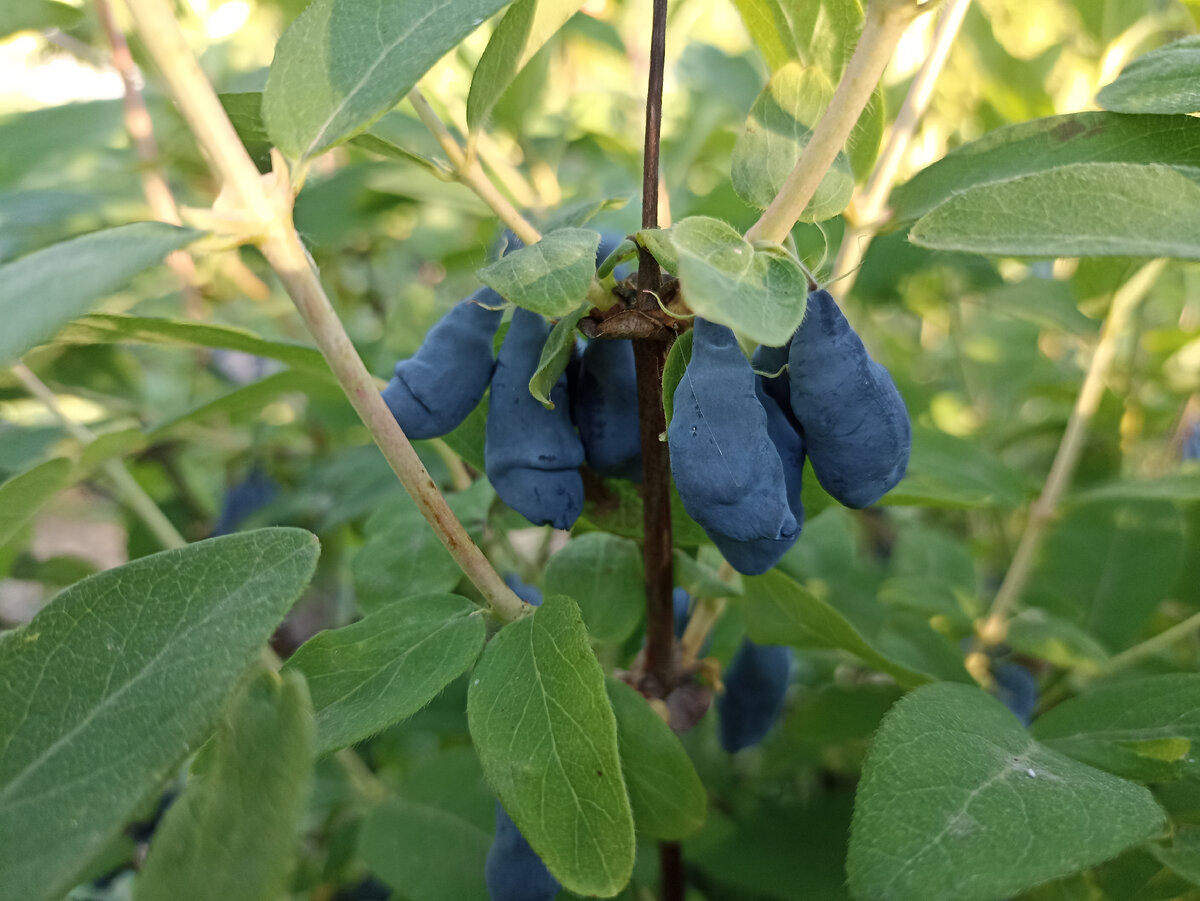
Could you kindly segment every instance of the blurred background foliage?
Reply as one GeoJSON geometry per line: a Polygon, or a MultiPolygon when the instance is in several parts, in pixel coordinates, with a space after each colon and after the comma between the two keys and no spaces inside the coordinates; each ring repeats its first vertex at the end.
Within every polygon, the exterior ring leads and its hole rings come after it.
{"type": "MultiPolygon", "coordinates": [[[[873,241],[849,297],[830,285],[872,351],[895,375],[918,431],[912,474],[886,506],[862,515],[828,507],[814,490],[804,536],[781,566],[835,605],[889,654],[922,671],[965,680],[960,645],[996,588],[1058,444],[1111,294],[1138,266],[1133,259],[1018,261],[922,250],[897,231],[873,241]]],[[[274,643],[283,654],[317,630],[354,618],[357,586],[383,564],[358,555],[383,528],[410,530],[400,549],[410,554],[433,541],[415,518],[396,514],[407,501],[348,405],[322,370],[148,331],[135,342],[91,319],[25,357],[74,418],[107,437],[188,540],[260,523],[300,524],[317,532],[324,547],[318,579],[274,643]]],[[[1119,486],[1178,473],[1183,447],[1200,426],[1200,267],[1176,262],[1159,279],[1124,337],[1074,483],[1076,493],[1051,533],[1009,644],[1048,689],[1200,610],[1200,504],[1162,489],[1155,498],[1119,486]]],[[[349,332],[376,376],[415,350],[429,326],[471,290],[498,230],[493,215],[446,171],[436,147],[405,102],[372,129],[375,141],[348,143],[317,160],[297,201],[296,220],[349,332]]],[[[698,898],[844,898],[842,862],[855,782],[870,734],[899,691],[831,650],[804,652],[785,720],[760,750],[731,760],[717,750],[710,717],[685,738],[712,797],[709,825],[685,846],[698,898]]],[[[0,15],[0,261],[89,230],[150,217],[122,117],[122,89],[92,5],[6,0],[0,15]]],[[[478,148],[489,173],[519,205],[544,222],[565,210],[617,197],[633,202],[599,214],[596,225],[624,233],[637,227],[649,0],[589,0],[505,93],[478,148]]],[[[295,898],[464,898],[427,876],[478,866],[478,897],[493,805],[468,744],[460,683],[415,717],[361,747],[394,795],[368,812],[334,762],[322,761],[295,898]]],[[[979,0],[972,7],[899,175],[902,180],[959,146],[1010,122],[1094,108],[1094,95],[1134,57],[1198,28],[1199,0],[979,0]]],[[[750,108],[769,75],[731,2],[671,0],[661,158],[671,216],[718,216],[745,230],[757,216],[729,187],[730,156],[750,108]]],[[[56,590],[96,570],[158,549],[152,536],[96,483],[85,480],[0,548],[0,625],[21,623],[56,590]]],[[[307,343],[301,322],[253,249],[198,257],[199,303],[186,308],[175,275],[160,267],[107,301],[102,312],[229,325],[274,342],[307,343]],[[254,275],[228,264],[235,253],[254,275]]],[[[279,33],[302,8],[300,0],[187,0],[176,5],[193,46],[231,111],[254,110],[279,33]]],[[[14,379],[0,371],[0,481],[76,446],[14,379]]],[[[209,207],[215,191],[198,150],[147,64],[144,88],[167,177],[181,205],[209,207]]],[[[498,565],[535,582],[561,538],[527,527],[487,496],[474,498],[474,527],[498,565]]],[[[490,22],[434,68],[421,87],[446,121],[462,126],[471,74],[490,34],[490,22]]],[[[904,40],[883,85],[890,117],[927,52],[934,17],[924,17],[904,40]]],[[[1147,889],[1160,867],[1145,867],[1144,885],[1109,887],[1104,867],[1028,898],[1180,897],[1147,889]]],[[[795,230],[801,256],[827,279],[843,230],[838,219],[795,230]]],[[[75,898],[124,897],[137,831],[104,864],[116,876],[76,892],[75,898]]],[[[1195,667],[1200,645],[1191,637],[1138,665],[1140,673],[1195,667]]],[[[1160,798],[1184,823],[1200,820],[1200,782],[1184,780],[1160,798]]],[[[436,479],[450,487],[456,468],[446,446],[424,441],[418,449],[436,479]]],[[[715,634],[711,653],[727,662],[744,630],[735,605],[715,634]]],[[[654,884],[654,852],[645,851],[628,898],[654,884]]],[[[624,666],[636,647],[599,647],[602,662],[624,666]]],[[[262,158],[262,136],[242,135],[262,158]]]]}

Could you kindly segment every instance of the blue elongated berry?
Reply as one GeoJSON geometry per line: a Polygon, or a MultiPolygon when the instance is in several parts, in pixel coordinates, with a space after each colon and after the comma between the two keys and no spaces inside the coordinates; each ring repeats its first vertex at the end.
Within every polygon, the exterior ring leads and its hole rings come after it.
{"type": "MultiPolygon", "coordinates": [[[[783,468],[789,506],[801,529],[804,521],[804,510],[802,500],[802,478],[806,455],[803,433],[791,410],[786,372],[774,377],[756,375],[756,392],[767,416],[769,434],[779,454],[783,468]]],[[[760,372],[779,372],[786,361],[787,348],[771,348],[761,347],[754,353],[753,366],[760,372]]]]}
{"type": "Polygon", "coordinates": [[[1019,663],[1004,662],[994,666],[993,673],[995,681],[995,695],[1027,728],[1030,724],[1038,701],[1038,690],[1036,680],[1030,671],[1019,663]]]}
{"type": "Polygon", "coordinates": [[[725,751],[734,752],[760,743],[782,713],[790,677],[793,653],[791,647],[757,644],[745,638],[723,677],[725,691],[716,701],[719,718],[719,740],[725,751]]]}
{"type": "Polygon", "coordinates": [[[641,482],[641,451],[637,396],[637,384],[632,341],[627,339],[615,340],[594,339],[588,343],[583,353],[577,382],[572,392],[573,414],[584,448],[588,465],[601,475],[624,478],[641,482]]]}
{"type": "Polygon", "coordinates": [[[494,366],[492,343],[502,317],[504,299],[486,286],[455,306],[430,330],[421,346],[413,356],[396,364],[393,376],[381,395],[409,439],[434,438],[450,432],[462,422],[480,402],[492,377],[494,366]]]}
{"type": "Polygon", "coordinates": [[[253,514],[273,500],[278,495],[279,485],[261,469],[255,466],[242,481],[230,487],[223,498],[220,513],[211,533],[212,537],[230,534],[237,531],[240,525],[253,514]]]}
{"type": "Polygon", "coordinates": [[[1200,460],[1200,419],[1191,423],[1186,432],[1181,448],[1181,458],[1186,461],[1189,460],[1200,460]]]}
{"type": "Polygon", "coordinates": [[[491,901],[551,901],[559,892],[560,884],[549,872],[545,865],[526,840],[502,806],[497,801],[495,816],[496,829],[494,840],[487,854],[485,868],[486,883],[491,901]]]}
{"type": "Polygon", "coordinates": [[[790,342],[788,379],[792,412],[801,426],[809,459],[819,483],[839,502],[854,509],[875,503],[904,477],[911,446],[911,423],[904,403],[888,371],[872,359],[829,293],[823,290],[810,293],[806,316],[790,342]]]}
{"type": "Polygon", "coordinates": [[[674,633],[676,638],[682,638],[690,619],[690,614],[692,599],[689,593],[683,587],[674,587],[673,592],[673,615],[674,633]]]}
{"type": "Polygon", "coordinates": [[[541,315],[517,308],[500,351],[494,376],[486,429],[485,462],[487,477],[502,500],[535,524],[550,524],[559,529],[569,529],[583,509],[583,483],[577,468],[584,462],[584,449],[570,419],[566,375],[561,376],[551,392],[554,409],[547,409],[529,393],[528,383],[539,362],[541,351],[550,329],[541,315]]]}
{"type": "Polygon", "coordinates": [[[514,573],[505,573],[503,578],[506,584],[520,599],[533,606],[540,606],[543,601],[543,595],[541,590],[535,586],[526,584],[514,573]]]}
{"type": "Polygon", "coordinates": [[[745,574],[759,574],[771,568],[798,537],[799,525],[789,506],[782,462],[768,431],[767,415],[756,393],[755,375],[729,328],[699,318],[695,321],[692,359],[674,394],[674,413],[668,432],[672,468],[679,495],[689,515],[700,525],[734,568],[745,574]]]}

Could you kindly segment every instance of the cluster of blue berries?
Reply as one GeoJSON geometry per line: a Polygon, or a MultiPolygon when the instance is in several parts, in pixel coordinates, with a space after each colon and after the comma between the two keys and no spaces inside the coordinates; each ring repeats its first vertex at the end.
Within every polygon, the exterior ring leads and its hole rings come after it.
{"type": "Polygon", "coordinates": [[[751,576],[771,569],[796,540],[802,527],[801,477],[806,456],[819,482],[832,497],[847,507],[860,508],[874,504],[904,476],[911,448],[911,426],[905,404],[887,370],[873,360],[827,291],[811,292],[805,319],[784,348],[759,347],[752,364],[745,358],[731,329],[699,318],[695,322],[691,361],[674,394],[674,414],[668,432],[674,478],[684,506],[735,569],[751,576]]]}

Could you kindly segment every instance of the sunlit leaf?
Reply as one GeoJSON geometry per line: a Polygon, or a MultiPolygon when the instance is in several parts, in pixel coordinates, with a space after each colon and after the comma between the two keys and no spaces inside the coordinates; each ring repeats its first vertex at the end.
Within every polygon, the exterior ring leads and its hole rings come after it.
{"type": "Polygon", "coordinates": [[[1105,108],[1119,113],[1186,114],[1200,111],[1200,38],[1194,35],[1186,37],[1136,58],[1126,66],[1116,80],[1104,87],[1097,96],[1097,102],[1105,108]]]}

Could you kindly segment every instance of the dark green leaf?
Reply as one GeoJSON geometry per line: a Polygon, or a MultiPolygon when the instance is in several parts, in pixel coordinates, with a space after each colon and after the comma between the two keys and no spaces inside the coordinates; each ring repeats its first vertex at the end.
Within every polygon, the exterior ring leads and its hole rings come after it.
{"type": "Polygon", "coordinates": [[[1200,673],[1175,673],[1128,680],[1100,687],[1060,704],[1038,719],[1032,729],[1033,736],[1045,745],[1083,762],[1123,777],[1140,781],[1162,781],[1200,774],[1193,751],[1200,740],[1200,673]]]}
{"type": "Polygon", "coordinates": [[[537,368],[529,381],[530,393],[548,409],[553,409],[554,405],[550,398],[551,391],[567,367],[576,343],[576,325],[589,312],[590,306],[586,303],[559,319],[553,327],[543,347],[537,368]]]}
{"type": "Polygon", "coordinates": [[[269,135],[283,153],[294,160],[308,159],[362,131],[400,101],[433,64],[474,30],[486,18],[503,6],[506,0],[435,0],[429,3],[379,3],[374,0],[315,0],[292,24],[278,42],[263,98],[263,113],[269,135]]]}
{"type": "Polygon", "coordinates": [[[1121,113],[1180,114],[1200,112],[1200,37],[1192,35],[1174,42],[1135,59],[1126,66],[1116,80],[1103,88],[1097,96],[1097,103],[1108,110],[1121,113]]]}
{"type": "MultiPolygon", "coordinates": [[[[895,222],[916,220],[958,193],[980,185],[1044,172],[1079,163],[1157,163],[1179,167],[1200,166],[1200,122],[1183,117],[1125,116],[1102,112],[1080,112],[997,128],[980,139],[956,149],[894,190],[889,200],[895,222]]],[[[1105,217],[1120,218],[1115,207],[1105,217]]]]}
{"type": "Polygon", "coordinates": [[[545,589],[547,594],[561,594],[574,598],[579,606],[589,634],[598,641],[618,643],[629,637],[641,620],[645,607],[644,574],[640,548],[633,541],[603,532],[591,532],[573,539],[550,559],[545,572],[545,589]]]}
{"type": "Polygon", "coordinates": [[[484,644],[485,628],[480,609],[465,598],[452,595],[421,595],[385,606],[354,624],[321,632],[303,644],[287,662],[285,669],[296,669],[305,676],[311,689],[318,730],[318,747],[323,753],[351,745],[417,712],[473,662],[484,644]]]}
{"type": "Polygon", "coordinates": [[[0,545],[7,543],[32,518],[39,508],[69,484],[72,468],[71,461],[61,458],[56,458],[41,464],[0,484],[0,545]]]}
{"type": "Polygon", "coordinates": [[[910,232],[910,240],[921,246],[944,250],[1037,257],[1140,256],[1200,260],[1200,183],[1187,172],[1164,164],[1102,163],[1075,164],[971,188],[950,198],[919,219],[910,232]]]}
{"type": "Polygon", "coordinates": [[[1085,869],[1157,834],[1164,824],[1163,814],[1147,790],[1079,763],[1032,740],[1014,716],[1002,704],[975,687],[944,683],[922,687],[901,700],[885,719],[874,740],[858,791],[847,865],[851,892],[858,899],[996,901],[1045,881],[1085,869]]]}
{"type": "Polygon", "coordinates": [[[230,121],[254,163],[260,172],[267,173],[271,170],[270,151],[272,145],[262,118],[262,92],[222,93],[218,97],[230,121]]]}
{"type": "Polygon", "coordinates": [[[213,739],[200,755],[182,797],[170,808],[154,835],[146,863],[135,883],[134,896],[137,901],[178,898],[194,901],[256,901],[283,896],[297,847],[311,780],[315,737],[312,710],[304,680],[297,674],[279,674],[263,670],[242,690],[213,739]]]}
{"type": "Polygon", "coordinates": [[[314,536],[298,529],[269,529],[214,539],[141,559],[92,577],[65,590],[25,626],[0,641],[0,734],[5,736],[0,762],[0,866],[10,897],[32,900],[61,898],[87,864],[189,751],[204,741],[231,690],[311,577],[319,550],[314,536]]]}
{"type": "Polygon", "coordinates": [[[627,785],[636,828],[640,835],[665,840],[679,840],[697,831],[704,823],[707,807],[707,793],[688,755],[671,729],[638,692],[623,682],[609,678],[606,687],[617,723],[618,743],[623,774],[627,785]]]}
{"type": "Polygon", "coordinates": [[[486,776],[523,835],[564,887],[575,893],[611,897],[627,884],[632,871],[635,849],[633,821],[618,755],[616,722],[605,691],[603,671],[591,650],[578,607],[569,597],[549,596],[533,614],[507,626],[488,644],[472,678],[467,710],[470,730],[486,776]]]}
{"type": "Polygon", "coordinates": [[[53,337],[63,325],[86,312],[95,303],[126,283],[138,273],[161,262],[167,254],[197,238],[200,233],[159,222],[140,222],[93,233],[52,245],[0,266],[0,320],[5,324],[0,333],[0,365],[11,363],[32,347],[53,337]]]}
{"type": "Polygon", "coordinates": [[[839,648],[855,655],[865,662],[890,675],[907,688],[929,681],[929,677],[891,659],[869,644],[857,629],[826,601],[818,597],[777,569],[760,576],[743,577],[744,601],[743,613],[749,638],[762,644],[791,644],[809,647],[839,648]]]}
{"type": "Polygon", "coordinates": [[[587,229],[563,228],[548,233],[537,243],[511,252],[478,272],[480,279],[512,303],[550,318],[563,317],[573,312],[585,299],[594,274],[600,234],[587,229]]]}
{"type": "Polygon", "coordinates": [[[883,505],[950,507],[1020,507],[1032,494],[1032,488],[1021,475],[990,454],[976,442],[955,437],[933,429],[917,427],[913,430],[912,454],[906,478],[881,501],[883,505]]]}
{"type": "Polygon", "coordinates": [[[665,363],[662,381],[663,389],[663,403],[665,415],[665,422],[669,426],[673,416],[673,399],[674,393],[690,362],[693,336],[690,329],[681,335],[673,342],[665,363]]]}
{"type": "MultiPolygon", "coordinates": [[[[594,527],[624,537],[640,540],[643,535],[643,503],[638,487],[623,479],[608,479],[588,482],[583,519],[594,527]]],[[[672,484],[671,495],[671,515],[673,540],[677,546],[694,547],[709,541],[704,532],[686,513],[672,484]]]]}

